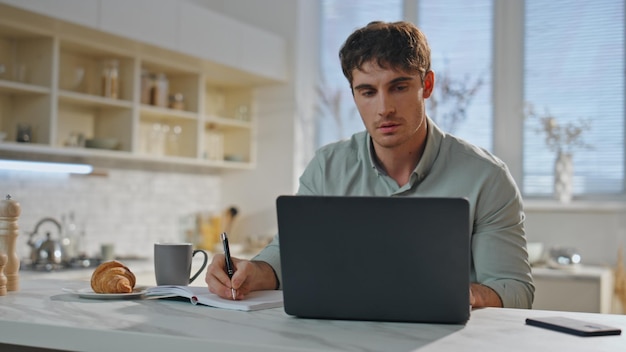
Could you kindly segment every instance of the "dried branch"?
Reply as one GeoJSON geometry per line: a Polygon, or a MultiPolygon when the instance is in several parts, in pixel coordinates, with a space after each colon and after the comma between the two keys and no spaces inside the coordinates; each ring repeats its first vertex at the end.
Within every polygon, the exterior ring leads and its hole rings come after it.
{"type": "Polygon", "coordinates": [[[459,124],[466,119],[467,111],[472,101],[484,84],[483,80],[480,76],[473,80],[468,74],[461,80],[454,79],[446,69],[443,73],[436,75],[435,90],[427,102],[429,110],[429,116],[443,129],[451,133],[454,133],[459,124]]]}
{"type": "Polygon", "coordinates": [[[315,88],[316,90],[318,98],[315,108],[316,113],[322,117],[328,116],[333,119],[336,125],[339,137],[343,138],[344,128],[344,121],[346,121],[345,114],[347,118],[353,118],[356,114],[356,107],[352,106],[348,109],[347,113],[345,113],[343,92],[346,90],[339,88],[330,88],[323,82],[315,88]]]}
{"type": "Polygon", "coordinates": [[[579,119],[576,123],[572,122],[568,122],[564,124],[560,124],[557,118],[551,114],[547,108],[544,109],[544,113],[540,115],[531,103],[527,103],[525,107],[525,116],[534,119],[538,119],[540,127],[536,128],[536,132],[545,134],[545,143],[551,151],[557,152],[572,153],[575,148],[588,149],[592,149],[592,146],[584,142],[583,137],[583,133],[591,129],[591,121],[588,119],[579,119]]]}

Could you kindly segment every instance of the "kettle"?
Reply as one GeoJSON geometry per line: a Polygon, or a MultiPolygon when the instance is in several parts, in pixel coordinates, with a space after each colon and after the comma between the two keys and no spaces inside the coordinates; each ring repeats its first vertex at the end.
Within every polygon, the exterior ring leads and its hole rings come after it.
{"type": "Polygon", "coordinates": [[[30,235],[28,242],[28,244],[31,248],[31,261],[33,265],[44,264],[48,264],[57,265],[62,263],[65,258],[64,249],[60,241],[53,239],[51,233],[47,231],[45,239],[40,239],[36,240],[39,228],[43,223],[50,222],[57,226],[59,238],[62,232],[61,224],[56,220],[52,218],[44,218],[37,223],[34,230],[30,235]]]}

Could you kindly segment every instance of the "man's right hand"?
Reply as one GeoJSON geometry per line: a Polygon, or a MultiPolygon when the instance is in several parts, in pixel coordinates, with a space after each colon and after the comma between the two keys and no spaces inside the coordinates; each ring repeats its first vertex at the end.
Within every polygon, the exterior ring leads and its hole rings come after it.
{"type": "Polygon", "coordinates": [[[277,287],[276,277],[272,268],[268,263],[260,261],[250,261],[231,257],[235,268],[235,272],[231,280],[228,276],[225,267],[225,255],[216,253],[207,269],[205,280],[208,286],[209,291],[225,299],[232,299],[232,293],[231,288],[236,291],[236,299],[244,299],[247,294],[253,291],[262,290],[273,290],[277,287]]]}

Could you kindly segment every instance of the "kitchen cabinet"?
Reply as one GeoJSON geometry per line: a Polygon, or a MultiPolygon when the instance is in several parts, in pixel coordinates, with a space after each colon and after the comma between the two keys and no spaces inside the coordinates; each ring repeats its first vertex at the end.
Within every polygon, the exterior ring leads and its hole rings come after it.
{"type": "MultiPolygon", "coordinates": [[[[261,63],[272,59],[263,51],[279,49],[280,42],[271,37],[255,37],[257,41],[275,44],[265,49],[257,48],[261,64],[255,66],[251,61],[247,70],[241,69],[241,58],[234,67],[204,59],[209,54],[200,52],[195,56],[151,45],[152,39],[148,37],[125,38],[0,4],[0,117],[0,131],[7,132],[6,142],[0,144],[0,154],[40,155],[78,157],[88,160],[102,158],[113,160],[152,162],[231,168],[249,168],[255,165],[256,132],[255,91],[264,85],[281,83],[269,65],[261,63]],[[31,130],[30,143],[18,143],[17,126],[28,126],[31,130]],[[94,142],[112,142],[110,146],[92,146],[94,142]],[[262,75],[257,72],[266,70],[270,72],[262,75]]],[[[241,55],[244,36],[241,32],[232,47],[232,55],[241,55]]],[[[116,19],[121,26],[105,21],[100,25],[121,28],[133,25],[123,18],[116,19]]],[[[147,32],[153,26],[139,27],[138,33],[147,32]]],[[[142,8],[152,4],[138,2],[132,6],[142,8]]],[[[101,9],[103,17],[108,11],[106,6],[101,9]]],[[[229,41],[222,41],[218,46],[227,46],[229,41]]],[[[222,17],[222,22],[228,24],[231,20],[222,17]]],[[[197,45],[209,51],[211,46],[197,45]]]]}
{"type": "Polygon", "coordinates": [[[134,39],[139,41],[164,47],[174,49],[176,48],[176,29],[178,24],[177,17],[178,10],[176,2],[169,0],[135,0],[131,1],[123,0],[108,0],[100,2],[99,29],[122,36],[130,36],[134,39]],[[141,17],[136,15],[141,13],[141,17]]]}
{"type": "Polygon", "coordinates": [[[234,20],[217,14],[199,6],[187,3],[181,5],[181,16],[179,37],[180,49],[184,52],[188,52],[201,57],[210,57],[214,60],[221,63],[232,62],[238,63],[241,53],[241,46],[243,35],[241,26],[237,24],[234,20]]]}
{"type": "Polygon", "coordinates": [[[121,0],[0,0],[0,4],[12,5],[12,9],[22,9],[46,16],[45,22],[51,18],[65,21],[92,29],[130,39],[140,43],[145,43],[202,59],[207,62],[225,65],[236,70],[225,70],[230,78],[234,74],[237,79],[252,82],[283,82],[287,79],[286,44],[285,40],[271,33],[213,11],[185,0],[135,0],[130,2],[121,0]],[[250,73],[242,76],[242,72],[250,73]]]}
{"type": "Polygon", "coordinates": [[[16,140],[18,125],[42,126],[37,131],[37,139],[43,143],[49,143],[49,124],[46,123],[49,118],[49,112],[53,107],[51,98],[53,43],[53,39],[43,36],[18,30],[8,27],[0,26],[0,130],[8,133],[8,140],[16,140]]]}
{"type": "Polygon", "coordinates": [[[0,2],[27,10],[47,15],[64,20],[87,26],[98,23],[98,12],[101,0],[56,0],[52,1],[46,0],[0,0],[0,2]]]}

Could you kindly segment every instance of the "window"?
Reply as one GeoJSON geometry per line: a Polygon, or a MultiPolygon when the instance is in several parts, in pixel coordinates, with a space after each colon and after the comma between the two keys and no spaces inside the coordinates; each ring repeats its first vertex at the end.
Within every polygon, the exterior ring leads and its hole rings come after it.
{"type": "Polygon", "coordinates": [[[324,0],[322,11],[322,62],[323,90],[331,97],[340,95],[341,106],[318,120],[318,146],[347,137],[363,128],[338,62],[337,51],[349,33],[373,20],[395,21],[404,18],[414,21],[426,34],[432,49],[433,68],[439,85],[446,76],[465,88],[479,87],[468,103],[466,118],[449,124],[446,113],[454,111],[455,105],[427,106],[428,114],[445,130],[496,153],[505,159],[525,196],[546,197],[553,193],[553,170],[556,153],[547,148],[537,120],[507,114],[498,120],[498,131],[506,131],[506,138],[494,138],[495,129],[492,97],[494,91],[505,96],[500,105],[507,106],[506,111],[517,111],[511,101],[528,102],[540,114],[548,112],[556,117],[561,124],[576,123],[581,119],[590,121],[590,129],[584,132],[583,140],[594,148],[574,150],[574,192],[576,196],[596,198],[608,195],[624,197],[625,193],[625,95],[624,0],[602,0],[587,2],[572,0],[526,0],[518,2],[500,2],[492,0],[396,0],[390,1],[324,0]],[[519,88],[502,88],[503,77],[491,77],[495,66],[502,68],[523,67],[514,81],[519,88]],[[509,47],[520,48],[515,63],[503,59],[493,62],[494,52],[510,52],[509,47]],[[402,14],[402,9],[414,9],[416,13],[402,14]],[[512,18],[518,21],[518,27],[507,22],[512,18]],[[494,13],[504,16],[495,21],[494,13]]]}
{"type": "MultiPolygon", "coordinates": [[[[569,123],[578,124],[582,121],[588,121],[590,129],[583,132],[583,140],[594,149],[575,148],[573,152],[574,195],[591,195],[623,193],[624,189],[624,50],[624,1],[602,1],[584,2],[568,0],[525,0],[525,65],[524,90],[525,100],[532,105],[537,114],[555,116],[560,126],[569,123]]],[[[524,133],[524,190],[527,195],[548,195],[552,193],[553,171],[556,152],[547,148],[537,120],[526,118],[524,133]]]]}
{"type": "MultiPolygon", "coordinates": [[[[432,65],[437,81],[435,95],[427,101],[429,114],[444,129],[481,146],[491,148],[491,109],[490,98],[492,5],[491,0],[484,0],[468,2],[463,0],[420,0],[418,24],[428,37],[432,52],[432,65]],[[444,77],[450,83],[449,87],[458,91],[468,91],[476,87],[476,94],[466,101],[453,101],[449,103],[438,103],[435,111],[432,102],[444,100],[439,98],[444,77]],[[456,119],[459,109],[466,109],[466,113],[456,119]],[[449,39],[454,33],[454,40],[449,39]]],[[[344,41],[353,30],[374,20],[391,21],[402,20],[403,0],[386,1],[326,0],[322,2],[321,45],[321,61],[323,81],[320,94],[324,94],[319,115],[316,147],[347,137],[364,128],[356,110],[346,80],[342,74],[337,54],[344,41]]]]}
{"type": "Polygon", "coordinates": [[[390,21],[397,21],[402,19],[402,0],[388,0],[384,1],[374,0],[323,0],[321,11],[321,61],[321,70],[322,82],[319,88],[319,97],[316,140],[316,147],[348,137],[354,133],[364,129],[361,119],[356,110],[348,83],[342,72],[338,56],[339,49],[346,39],[355,29],[366,25],[373,20],[390,21]]]}
{"type": "Polygon", "coordinates": [[[431,47],[432,66],[436,79],[434,95],[427,101],[427,114],[444,130],[487,149],[492,149],[491,69],[492,19],[492,0],[419,0],[417,25],[424,31],[431,47]],[[441,95],[448,90],[461,94],[462,100],[455,99],[455,94],[441,95]],[[436,109],[433,102],[446,102],[437,104],[436,109]]]}

